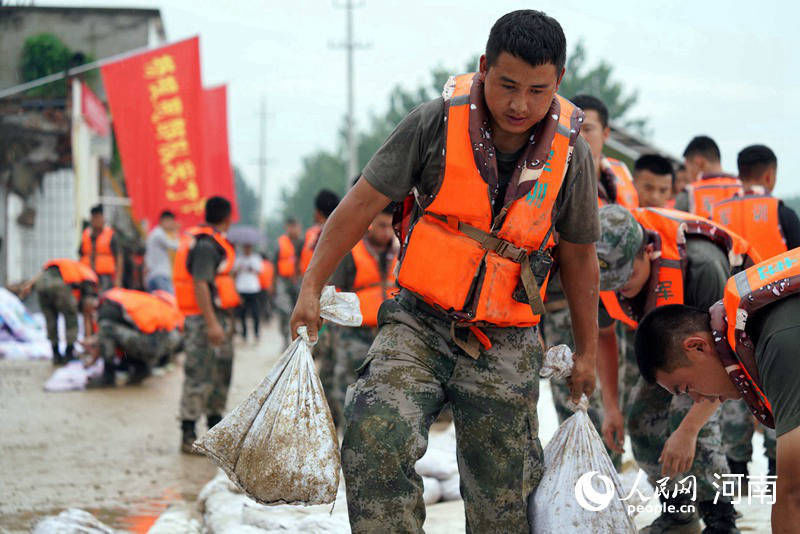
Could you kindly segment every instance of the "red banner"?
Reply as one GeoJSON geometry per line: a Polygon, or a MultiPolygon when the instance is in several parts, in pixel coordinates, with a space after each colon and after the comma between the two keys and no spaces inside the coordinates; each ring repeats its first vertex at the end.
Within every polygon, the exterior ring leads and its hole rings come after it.
{"type": "Polygon", "coordinates": [[[203,89],[202,96],[203,127],[202,131],[203,163],[202,181],[199,187],[205,197],[217,195],[223,196],[231,201],[233,206],[232,221],[238,220],[238,211],[235,194],[232,168],[230,164],[227,119],[227,92],[225,84],[217,87],[203,89]]]}
{"type": "Polygon", "coordinates": [[[110,134],[110,122],[103,103],[85,83],[81,82],[81,114],[89,128],[99,135],[106,136],[110,134]]]}
{"type": "Polygon", "coordinates": [[[205,163],[202,155],[204,119],[201,107],[202,93],[198,37],[189,39],[128,58],[105,66],[101,70],[110,107],[116,136],[134,216],[154,224],[162,210],[171,209],[183,224],[195,224],[202,221],[205,193],[201,188],[205,163]]]}

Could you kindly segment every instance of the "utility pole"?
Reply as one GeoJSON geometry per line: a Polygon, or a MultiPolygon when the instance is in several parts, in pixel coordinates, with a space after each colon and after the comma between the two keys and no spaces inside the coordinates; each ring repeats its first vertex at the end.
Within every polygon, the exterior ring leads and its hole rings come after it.
{"type": "Polygon", "coordinates": [[[259,170],[259,191],[258,196],[259,200],[258,221],[258,226],[263,229],[265,222],[265,215],[264,210],[267,176],[266,140],[267,130],[267,123],[266,100],[262,95],[261,108],[259,115],[260,121],[259,156],[258,160],[259,170]]]}
{"type": "Polygon", "coordinates": [[[351,181],[358,172],[357,145],[356,141],[355,120],[354,114],[355,108],[354,85],[354,50],[366,48],[366,45],[354,42],[353,23],[353,12],[355,8],[363,6],[363,4],[355,5],[352,0],[346,0],[345,4],[335,6],[346,10],[346,41],[334,46],[338,48],[344,48],[346,52],[347,98],[347,114],[346,121],[348,161],[347,174],[345,178],[345,193],[350,187],[351,181]]]}

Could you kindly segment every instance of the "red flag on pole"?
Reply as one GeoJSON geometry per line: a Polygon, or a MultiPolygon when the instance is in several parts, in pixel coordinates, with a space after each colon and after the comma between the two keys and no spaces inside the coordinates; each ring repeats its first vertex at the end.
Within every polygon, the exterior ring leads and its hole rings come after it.
{"type": "Polygon", "coordinates": [[[207,197],[217,195],[223,196],[231,201],[233,208],[232,221],[238,220],[238,211],[234,187],[234,182],[229,153],[227,118],[227,92],[225,84],[211,88],[204,88],[202,95],[203,127],[202,131],[204,168],[201,174],[203,180],[200,185],[203,195],[207,197]]]}
{"type": "Polygon", "coordinates": [[[202,221],[205,198],[202,188],[204,167],[202,130],[204,118],[201,107],[202,94],[198,37],[189,39],[150,51],[104,66],[101,70],[112,115],[114,127],[134,216],[154,223],[163,209],[171,209],[184,224],[194,224],[202,221]]]}

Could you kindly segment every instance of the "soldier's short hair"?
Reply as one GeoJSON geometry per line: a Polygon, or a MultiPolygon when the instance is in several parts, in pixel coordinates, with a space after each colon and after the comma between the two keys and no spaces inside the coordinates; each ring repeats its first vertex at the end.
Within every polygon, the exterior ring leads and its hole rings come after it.
{"type": "Polygon", "coordinates": [[[767,169],[777,165],[777,158],[774,152],[770,148],[765,145],[751,145],[743,149],[738,153],[737,162],[739,177],[743,179],[756,179],[767,169]]]}
{"type": "Polygon", "coordinates": [[[524,61],[532,66],[544,65],[549,63],[555,66],[559,75],[564,67],[566,60],[566,38],[558,21],[542,12],[528,9],[510,12],[498,19],[492,27],[487,41],[485,53],[488,66],[492,66],[502,52],[506,52],[524,61]]]}
{"type": "Polygon", "coordinates": [[[704,135],[700,135],[693,138],[686,147],[683,153],[684,158],[688,158],[699,155],[711,163],[719,163],[721,159],[721,154],[718,146],[714,140],[708,136],[704,135]]]}

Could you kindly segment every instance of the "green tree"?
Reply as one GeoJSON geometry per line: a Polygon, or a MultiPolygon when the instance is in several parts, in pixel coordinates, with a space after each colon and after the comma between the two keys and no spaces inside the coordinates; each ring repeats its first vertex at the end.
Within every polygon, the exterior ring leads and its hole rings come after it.
{"type": "Polygon", "coordinates": [[[646,136],[648,135],[647,120],[642,118],[628,118],[627,114],[638,99],[637,91],[626,93],[621,82],[612,79],[613,67],[604,60],[591,67],[587,66],[586,50],[583,41],[578,41],[575,48],[569,56],[565,68],[565,75],[558,92],[568,98],[581,94],[589,94],[598,98],[604,102],[608,108],[611,119],[627,128],[646,136]]]}
{"type": "Polygon", "coordinates": [[[239,224],[258,225],[260,212],[259,206],[258,197],[253,188],[249,185],[240,169],[234,165],[233,170],[235,192],[239,215],[239,224]]]}
{"type": "MultiPolygon", "coordinates": [[[[72,51],[56,36],[50,33],[41,33],[27,38],[24,43],[19,62],[19,71],[24,82],[31,81],[94,61],[93,57],[85,53],[72,51]]],[[[58,80],[48,84],[32,89],[25,93],[29,96],[44,98],[64,98],[66,94],[66,80],[58,80]]],[[[82,75],[96,90],[97,71],[92,71],[82,75]]]]}

